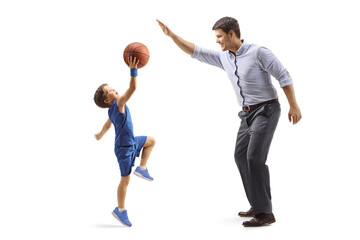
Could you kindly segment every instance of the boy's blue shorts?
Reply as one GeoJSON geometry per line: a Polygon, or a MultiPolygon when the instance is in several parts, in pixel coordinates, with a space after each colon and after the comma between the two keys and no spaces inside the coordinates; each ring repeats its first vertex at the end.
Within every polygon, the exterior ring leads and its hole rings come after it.
{"type": "Polygon", "coordinates": [[[142,149],[146,141],[147,137],[148,136],[139,136],[135,137],[135,144],[131,146],[120,146],[115,148],[115,152],[119,165],[121,173],[121,176],[124,177],[128,176],[131,172],[133,165],[134,167],[135,158],[140,156],[141,149],[142,149]]]}

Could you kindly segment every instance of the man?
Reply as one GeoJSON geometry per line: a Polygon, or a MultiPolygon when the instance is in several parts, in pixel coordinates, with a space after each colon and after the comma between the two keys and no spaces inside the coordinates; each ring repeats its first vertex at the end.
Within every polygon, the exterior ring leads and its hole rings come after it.
{"type": "Polygon", "coordinates": [[[218,67],[226,71],[235,91],[240,106],[242,106],[242,110],[239,114],[241,122],[237,137],[235,152],[235,161],[240,173],[248,200],[251,206],[250,210],[246,212],[238,212],[240,217],[254,217],[249,221],[242,222],[245,227],[261,226],[274,223],[275,218],[272,212],[269,172],[266,162],[268,152],[280,115],[280,106],[277,93],[271,82],[271,75],[278,80],[288,100],[290,107],[288,115],[289,121],[295,124],[301,119],[301,113],[296,101],[292,79],[287,71],[271,51],[263,47],[247,43],[241,39],[240,29],[236,19],[229,17],[225,17],[218,20],[213,27],[216,37],[216,42],[220,44],[222,52],[205,49],[176,35],[163,23],[157,20],[164,33],[172,39],[184,52],[201,61],[218,67]]]}

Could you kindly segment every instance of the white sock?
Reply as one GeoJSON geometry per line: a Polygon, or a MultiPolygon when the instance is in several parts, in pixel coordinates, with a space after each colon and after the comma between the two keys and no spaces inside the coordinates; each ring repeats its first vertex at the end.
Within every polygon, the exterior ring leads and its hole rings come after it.
{"type": "Polygon", "coordinates": [[[118,208],[119,213],[120,212],[122,212],[127,209],[124,208],[118,208]]]}
{"type": "Polygon", "coordinates": [[[140,166],[141,170],[146,170],[146,166],[140,166]]]}

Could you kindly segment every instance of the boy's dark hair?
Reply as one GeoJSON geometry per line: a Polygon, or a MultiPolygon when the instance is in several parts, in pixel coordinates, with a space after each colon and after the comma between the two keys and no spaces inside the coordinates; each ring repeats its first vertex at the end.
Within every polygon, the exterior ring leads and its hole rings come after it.
{"type": "Polygon", "coordinates": [[[229,17],[224,17],[220,19],[214,24],[212,30],[220,29],[223,30],[227,35],[231,29],[232,30],[233,30],[238,38],[241,38],[241,34],[240,29],[238,22],[235,18],[229,17]]]}
{"type": "Polygon", "coordinates": [[[102,108],[109,108],[111,105],[107,103],[104,102],[107,97],[105,94],[105,93],[103,89],[104,86],[107,86],[107,84],[102,84],[96,91],[94,95],[94,100],[96,105],[102,108]]]}

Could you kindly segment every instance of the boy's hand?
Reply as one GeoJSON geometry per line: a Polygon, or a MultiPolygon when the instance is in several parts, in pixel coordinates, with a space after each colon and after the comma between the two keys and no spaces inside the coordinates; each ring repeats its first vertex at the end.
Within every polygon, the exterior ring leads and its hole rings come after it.
{"type": "Polygon", "coordinates": [[[128,65],[130,69],[137,69],[137,66],[139,62],[139,60],[137,60],[135,56],[133,59],[131,55],[129,58],[129,65],[128,65]]]}
{"type": "Polygon", "coordinates": [[[95,133],[95,138],[96,140],[100,140],[101,139],[103,135],[101,133],[97,133],[96,135],[95,133]]]}

